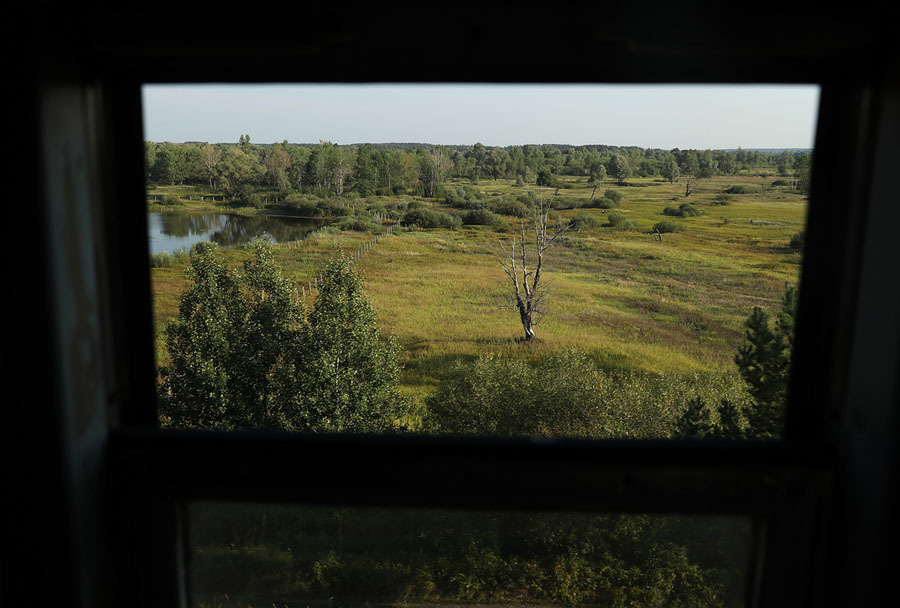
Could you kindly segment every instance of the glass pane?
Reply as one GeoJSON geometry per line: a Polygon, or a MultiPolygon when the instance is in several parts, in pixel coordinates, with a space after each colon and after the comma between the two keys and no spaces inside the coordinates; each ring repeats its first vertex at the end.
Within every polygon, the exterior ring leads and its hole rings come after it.
{"type": "Polygon", "coordinates": [[[165,426],[226,429],[261,428],[319,432],[404,432],[635,438],[776,438],[781,434],[803,246],[818,90],[816,86],[640,86],[310,85],[306,86],[148,86],[144,89],[147,185],[161,418],[165,426]]]}
{"type": "Polygon", "coordinates": [[[357,606],[489,604],[499,606],[530,604],[544,606],[744,606],[747,598],[752,540],[752,521],[742,518],[598,514],[313,507],[197,503],[189,506],[189,585],[192,605],[221,607],[272,606],[357,606]]]}

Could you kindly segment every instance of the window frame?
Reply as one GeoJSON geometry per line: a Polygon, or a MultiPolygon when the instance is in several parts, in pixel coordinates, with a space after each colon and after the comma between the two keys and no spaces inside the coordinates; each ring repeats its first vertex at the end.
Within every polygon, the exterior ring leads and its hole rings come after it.
{"type": "MultiPolygon", "coordinates": [[[[88,165],[75,170],[86,179],[86,193],[65,201],[50,189],[42,194],[39,216],[48,226],[59,208],[69,205],[92,222],[91,243],[54,240],[50,227],[40,237],[48,252],[38,256],[36,277],[22,281],[42,297],[36,310],[23,312],[38,335],[14,334],[40,342],[62,368],[78,356],[58,348],[67,327],[62,311],[73,299],[50,284],[64,274],[56,258],[78,254],[97,271],[94,311],[101,319],[102,362],[106,423],[75,433],[72,412],[82,398],[49,384],[17,397],[22,403],[34,398],[51,406],[50,427],[44,428],[38,414],[15,411],[9,427],[29,429],[20,439],[8,431],[10,451],[37,455],[14,478],[38,508],[18,513],[44,544],[63,537],[59,556],[52,561],[80,591],[76,605],[180,606],[185,600],[183,503],[190,499],[334,502],[349,504],[585,509],[662,512],[747,514],[759,521],[759,558],[748,605],[825,605],[834,600],[833,579],[869,548],[875,550],[838,585],[836,596],[850,599],[863,588],[861,570],[884,552],[869,536],[860,545],[851,537],[869,515],[898,502],[867,490],[874,483],[896,478],[896,413],[873,449],[852,432],[873,430],[866,416],[883,406],[891,382],[852,368],[872,352],[859,343],[861,318],[875,305],[863,297],[878,282],[859,271],[885,269],[886,263],[862,267],[869,236],[891,243],[867,215],[873,199],[884,209],[884,185],[871,185],[872,165],[891,159],[878,137],[888,123],[888,143],[899,141],[896,110],[886,109],[885,99],[896,105],[896,57],[880,63],[853,21],[770,51],[746,38],[693,47],[664,33],[665,19],[642,35],[630,30],[600,49],[624,60],[607,74],[564,67],[554,72],[554,82],[753,82],[818,83],[822,87],[811,198],[785,441],[765,443],[690,442],[554,441],[388,437],[325,437],[250,433],[222,434],[156,429],[152,315],[148,252],[143,240],[126,236],[146,233],[145,209],[121,205],[121,200],[144,200],[140,87],[143,82],[220,80],[253,82],[298,80],[297,61],[337,54],[301,72],[307,81],[393,80],[383,53],[363,54],[362,18],[348,22],[349,46],[322,35],[309,46],[260,44],[256,52],[241,56],[215,45],[188,47],[188,57],[232,59],[230,65],[185,62],[183,47],[167,36],[149,43],[105,14],[94,24],[78,18],[90,42],[50,39],[68,27],[55,22],[46,28],[48,48],[36,54],[49,62],[67,58],[51,75],[37,59],[23,95],[24,134],[40,136],[27,150],[44,163],[26,173],[35,179],[60,180],[57,125],[81,131],[88,165]],[[863,401],[853,383],[866,378],[881,382],[881,400],[863,401]],[[414,468],[420,486],[382,474],[400,461],[414,468]],[[844,33],[860,48],[829,46],[824,39],[844,33]],[[759,67],[759,59],[795,59],[793,66],[759,67]],[[28,444],[33,437],[49,437],[51,448],[38,453],[28,444]],[[115,572],[116,584],[103,600],[101,590],[107,573],[115,572]],[[67,114],[68,96],[77,98],[83,113],[67,114]],[[296,470],[312,474],[297,484],[284,484],[296,470]],[[435,470],[442,472],[441,485],[424,483],[435,470]],[[811,39],[816,52],[803,54],[802,43],[811,39]],[[864,490],[862,507],[853,504],[856,490],[864,490]],[[889,450],[883,463],[877,449],[889,450]]],[[[534,81],[529,71],[514,66],[500,76],[480,67],[471,81],[534,81]]],[[[24,536],[16,539],[33,567],[44,564],[24,536]]],[[[469,70],[462,64],[449,68],[447,82],[468,79],[469,70]]],[[[416,60],[401,73],[409,81],[429,63],[416,60]]],[[[526,57],[548,67],[552,62],[525,48],[526,57]]],[[[3,592],[18,584],[3,568],[3,592]]],[[[483,41],[488,35],[475,27],[473,37],[483,41]]],[[[52,377],[62,385],[63,373],[53,368],[52,377]]]]}
{"type": "MultiPolygon", "coordinates": [[[[165,556],[184,548],[184,505],[191,500],[273,501],[354,506],[447,507],[478,509],[549,509],[661,513],[727,514],[751,517],[755,522],[755,571],[749,575],[748,605],[805,605],[818,594],[817,577],[823,576],[810,553],[825,534],[833,496],[835,457],[821,403],[841,407],[840,373],[830,385],[812,381],[824,364],[837,369],[847,336],[821,331],[837,315],[846,318],[852,313],[846,300],[824,297],[850,277],[826,270],[854,255],[852,235],[862,218],[837,228],[828,220],[855,182],[831,180],[838,148],[859,128],[846,122],[847,110],[861,108],[845,88],[822,85],[808,232],[808,251],[827,251],[828,255],[808,255],[804,263],[788,414],[783,442],[524,440],[338,436],[267,433],[230,433],[148,430],[156,424],[155,403],[136,385],[121,427],[113,431],[111,447],[115,484],[129,500],[120,510],[133,516],[123,523],[136,543],[124,549],[130,555],[165,556]],[[848,247],[827,249],[821,236],[827,230],[848,247]],[[303,487],[284,486],[299,471],[303,487]],[[409,476],[393,477],[387,471],[408,470],[409,476]],[[440,484],[425,483],[439,471],[440,484]]],[[[184,599],[187,573],[183,550],[179,559],[145,559],[132,588],[141,589],[139,606],[172,605],[184,599]]],[[[127,301],[149,291],[149,266],[146,248],[133,247],[112,257],[127,271],[127,301]],[[148,269],[139,279],[134,267],[148,269]]],[[[127,374],[154,364],[152,338],[144,325],[140,341],[131,333],[127,374]]],[[[121,92],[131,97],[131,122],[139,113],[139,84],[121,92]]],[[[135,230],[145,229],[146,214],[133,213],[126,223],[135,230]]],[[[129,176],[128,191],[136,193],[135,171],[116,170],[116,175],[129,176]]],[[[117,100],[116,112],[130,106],[117,100]]]]}

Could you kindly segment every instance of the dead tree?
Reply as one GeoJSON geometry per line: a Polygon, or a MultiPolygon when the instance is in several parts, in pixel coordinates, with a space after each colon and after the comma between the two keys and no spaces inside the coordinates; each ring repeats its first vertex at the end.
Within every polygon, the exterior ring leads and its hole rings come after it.
{"type": "Polygon", "coordinates": [[[545,311],[546,281],[542,283],[542,271],[547,251],[572,225],[561,221],[555,228],[549,227],[549,215],[552,204],[541,197],[534,203],[531,223],[534,231],[534,246],[529,245],[528,226],[529,222],[523,220],[520,227],[520,237],[514,236],[510,244],[505,244],[501,238],[499,242],[504,257],[500,263],[510,280],[514,290],[513,305],[519,315],[525,334],[525,341],[529,342],[535,339],[534,326],[545,311]]]}

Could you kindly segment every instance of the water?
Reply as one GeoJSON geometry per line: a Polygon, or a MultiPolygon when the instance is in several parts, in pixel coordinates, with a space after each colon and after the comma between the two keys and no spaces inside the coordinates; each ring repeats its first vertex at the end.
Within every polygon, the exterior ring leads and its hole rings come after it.
{"type": "Polygon", "coordinates": [[[229,248],[245,244],[257,237],[261,236],[273,242],[285,242],[303,239],[308,233],[326,224],[326,221],[280,216],[259,215],[255,216],[244,216],[210,213],[162,213],[148,212],[148,228],[149,248],[151,255],[165,251],[172,253],[182,248],[189,249],[195,242],[212,241],[218,243],[219,247],[229,248]]]}

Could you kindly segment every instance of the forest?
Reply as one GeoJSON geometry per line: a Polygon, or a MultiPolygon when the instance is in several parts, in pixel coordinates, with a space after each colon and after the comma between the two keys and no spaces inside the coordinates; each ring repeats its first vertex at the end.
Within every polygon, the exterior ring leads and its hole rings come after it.
{"type": "Polygon", "coordinates": [[[326,141],[315,144],[252,144],[248,135],[241,135],[237,144],[145,142],[145,169],[148,182],[161,185],[204,184],[218,191],[235,204],[257,207],[266,206],[266,199],[291,206],[291,195],[310,194],[320,197],[341,196],[352,193],[357,197],[411,195],[433,198],[447,195],[443,186],[448,179],[463,179],[475,185],[481,180],[513,180],[520,185],[528,184],[566,188],[567,182],[558,176],[586,176],[595,184],[610,179],[621,184],[630,177],[661,177],[673,183],[683,177],[689,194],[692,182],[718,175],[735,175],[770,170],[794,180],[792,188],[808,189],[810,155],[808,150],[667,150],[609,146],[528,145],[490,148],[478,143],[471,146],[448,146],[424,144],[380,144],[336,145],[326,141]]]}
{"type": "MultiPolygon", "coordinates": [[[[501,147],[412,144],[255,144],[242,134],[237,144],[145,143],[148,205],[151,212],[267,214],[322,218],[327,224],[301,240],[274,243],[262,238],[233,249],[198,243],[191,250],[151,256],[159,374],[159,411],[163,427],[225,430],[264,429],[300,432],[403,433],[650,439],[778,440],[787,391],[812,156],[809,150],[658,150],[633,147],[541,145],[501,147]]],[[[207,606],[306,604],[530,603],[573,606],[742,606],[749,567],[752,522],[734,518],[594,514],[422,512],[200,504],[193,506],[192,563],[194,602],[207,606]]]]}

